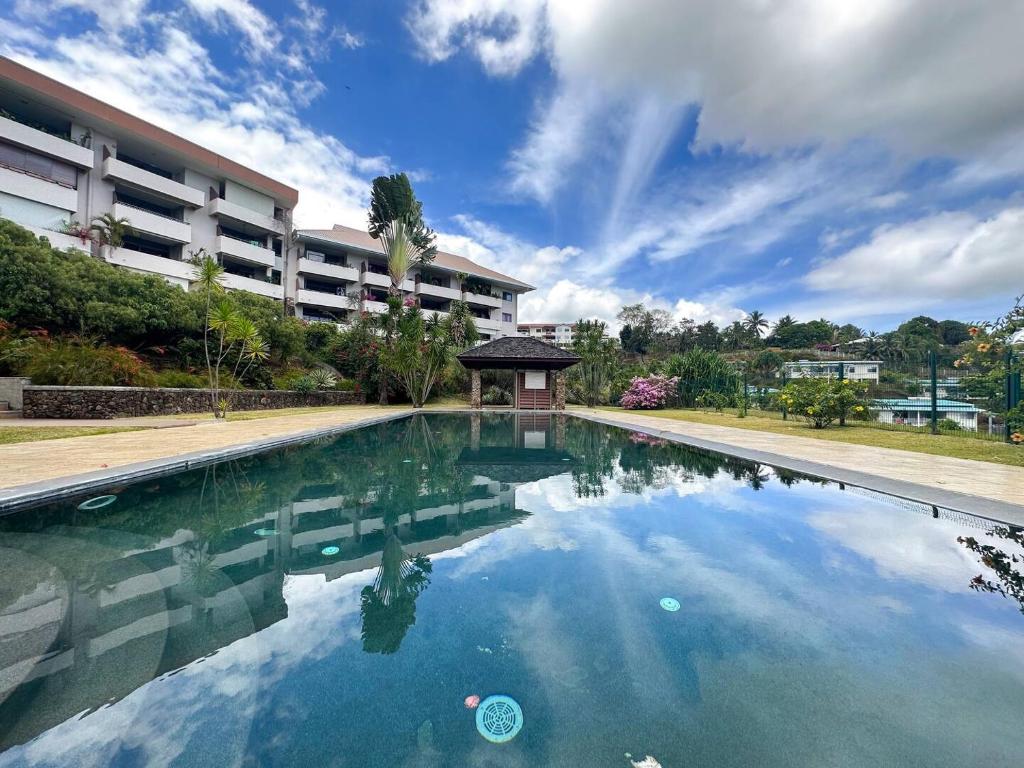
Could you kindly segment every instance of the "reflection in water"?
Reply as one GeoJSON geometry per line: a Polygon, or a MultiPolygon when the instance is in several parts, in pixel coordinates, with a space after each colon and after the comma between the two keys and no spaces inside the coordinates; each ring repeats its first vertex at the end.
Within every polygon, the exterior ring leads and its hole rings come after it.
{"type": "Polygon", "coordinates": [[[1022,551],[1008,553],[991,544],[981,544],[973,537],[958,537],[957,541],[971,551],[980,556],[980,562],[995,574],[996,581],[986,578],[982,573],[971,579],[970,588],[980,592],[995,593],[1016,601],[1024,614],[1024,573],[1016,567],[1024,564],[1024,529],[1018,527],[996,526],[987,532],[989,536],[997,537],[1017,546],[1022,551]]]}
{"type": "MultiPolygon", "coordinates": [[[[280,762],[282,754],[318,755],[311,743],[330,745],[342,732],[361,734],[352,764],[403,765],[391,738],[370,738],[391,725],[380,709],[402,710],[406,698],[435,711],[408,722],[411,744],[438,764],[487,764],[484,758],[451,762],[449,750],[463,733],[442,713],[462,710],[466,694],[505,690],[530,708],[530,727],[516,740],[516,749],[557,744],[589,717],[597,724],[582,739],[597,739],[621,727],[622,752],[657,746],[626,741],[636,734],[672,733],[657,755],[687,741],[672,730],[686,727],[695,743],[719,723],[744,722],[738,707],[752,686],[769,698],[807,664],[787,647],[773,659],[771,621],[780,617],[788,641],[797,625],[800,643],[821,633],[825,655],[857,634],[857,626],[828,636],[827,623],[865,612],[875,633],[915,599],[913,589],[899,595],[895,580],[864,576],[865,595],[827,590],[850,586],[853,553],[865,558],[881,553],[877,530],[858,540],[857,516],[829,518],[815,503],[841,496],[820,481],[581,420],[544,414],[434,415],[381,424],[333,438],[115,489],[117,501],[104,509],[77,510],[78,498],[0,518],[0,749],[89,728],[132,696],[193,674],[201,687],[190,705],[213,698],[229,656],[266,640],[273,679],[246,713],[261,743],[241,747],[252,765],[280,762]],[[680,717],[676,707],[710,707],[707,722],[680,717]],[[679,596],[683,609],[670,615],[657,607],[664,595],[679,596]],[[311,598],[313,623],[299,622],[311,584],[323,589],[311,598]],[[822,541],[820,531],[848,537],[839,553],[822,541]],[[310,680],[346,681],[318,696],[310,680]],[[568,690],[584,704],[568,713],[561,705],[568,690]],[[812,509],[819,514],[819,534],[809,536],[812,509]],[[338,641],[313,652],[320,633],[338,641]],[[319,709],[325,709],[326,731],[314,731],[319,709]],[[753,671],[756,653],[768,654],[768,664],[753,671]],[[434,702],[434,690],[450,679],[452,687],[434,702]]],[[[1024,605],[1019,556],[963,536],[959,538],[996,576],[975,579],[974,590],[1000,593],[1024,605]]],[[[520,764],[608,764],[608,752],[586,758],[555,749],[520,764]]],[[[157,726],[171,731],[167,686],[140,706],[157,726]]],[[[890,498],[857,490],[852,506],[867,505],[901,526],[890,498]]],[[[990,535],[1023,547],[1020,529],[995,528],[990,535]]],[[[729,765],[728,752],[708,750],[700,764],[729,765]]],[[[749,738],[760,749],[779,722],[749,738]]],[[[806,683],[827,688],[828,669],[806,683]]],[[[867,676],[857,668],[848,678],[860,686],[867,676]]],[[[890,573],[903,552],[878,566],[890,573]]],[[[752,765],[760,753],[736,753],[752,765]]],[[[794,734],[807,724],[792,716],[794,734]]],[[[466,738],[479,740],[469,719],[466,738]]],[[[943,528],[943,541],[962,555],[943,528]]],[[[912,623],[939,615],[923,611],[912,623]]]]}

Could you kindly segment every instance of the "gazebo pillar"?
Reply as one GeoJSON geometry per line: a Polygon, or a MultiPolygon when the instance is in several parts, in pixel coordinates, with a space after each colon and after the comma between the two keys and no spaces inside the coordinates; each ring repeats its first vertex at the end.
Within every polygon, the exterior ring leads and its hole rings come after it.
{"type": "Polygon", "coordinates": [[[554,383],[552,397],[552,410],[564,411],[566,403],[566,374],[564,370],[559,370],[553,375],[554,383]]]}
{"type": "Polygon", "coordinates": [[[480,370],[475,368],[471,370],[471,407],[475,409],[482,409],[481,382],[481,375],[480,370]]]}

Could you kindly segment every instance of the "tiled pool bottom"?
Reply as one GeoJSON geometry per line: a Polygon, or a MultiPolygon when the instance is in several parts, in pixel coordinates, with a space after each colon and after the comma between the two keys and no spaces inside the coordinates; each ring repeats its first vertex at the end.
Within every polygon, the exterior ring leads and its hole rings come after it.
{"type": "Polygon", "coordinates": [[[998,556],[1021,552],[1019,530],[817,482],[582,420],[541,416],[436,414],[381,424],[324,441],[92,494],[116,496],[108,505],[81,498],[0,518],[0,750],[0,766],[624,766],[651,756],[663,766],[1017,766],[1024,697],[1024,614],[1012,579],[1024,566],[998,556]],[[510,696],[522,710],[521,730],[502,744],[483,738],[466,697],[510,696]]]}

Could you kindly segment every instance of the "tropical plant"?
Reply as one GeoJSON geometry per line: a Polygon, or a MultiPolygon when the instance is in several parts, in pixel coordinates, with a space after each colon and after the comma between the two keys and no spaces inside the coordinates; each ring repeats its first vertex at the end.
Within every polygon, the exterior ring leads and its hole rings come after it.
{"type": "Polygon", "coordinates": [[[323,368],[317,368],[309,373],[308,377],[314,385],[315,389],[321,391],[334,389],[337,384],[337,377],[331,372],[323,368]]]}
{"type": "Polygon", "coordinates": [[[421,202],[416,198],[410,182],[405,172],[393,175],[376,177],[372,183],[368,233],[375,239],[380,240],[387,258],[389,275],[391,279],[390,294],[401,296],[401,286],[412,267],[429,264],[436,256],[435,233],[424,223],[421,202]]]}
{"type": "Polygon", "coordinates": [[[678,390],[681,406],[690,408],[697,405],[697,398],[704,393],[711,392],[722,393],[732,404],[740,384],[740,375],[732,365],[718,352],[695,348],[682,355],[674,355],[670,357],[664,367],[665,374],[678,378],[678,390]]]}
{"type": "Polygon", "coordinates": [[[5,353],[13,359],[3,361],[38,385],[81,386],[152,386],[157,382],[154,373],[135,353],[123,347],[106,345],[95,339],[76,336],[56,337],[34,336],[5,353]]]}
{"type": "Polygon", "coordinates": [[[749,313],[743,322],[743,324],[747,331],[759,338],[764,334],[762,333],[769,328],[769,324],[761,312],[756,310],[749,313]]]}
{"type": "Polygon", "coordinates": [[[780,401],[790,412],[807,419],[815,429],[825,428],[835,421],[845,418],[847,414],[862,415],[867,412],[867,404],[864,398],[866,387],[863,382],[813,377],[799,378],[784,387],[780,395],[780,401]]]}
{"type": "Polygon", "coordinates": [[[394,312],[395,324],[392,343],[380,350],[383,366],[397,378],[412,401],[413,406],[418,408],[423,406],[442,372],[454,359],[455,354],[459,348],[454,340],[452,319],[448,317],[443,320],[436,314],[426,319],[418,305],[411,304],[394,312]]]}
{"type": "Polygon", "coordinates": [[[570,370],[570,375],[578,384],[585,404],[592,407],[602,402],[607,402],[608,394],[608,385],[618,364],[618,350],[616,344],[606,337],[606,325],[599,321],[580,320],[574,325],[573,352],[580,357],[580,362],[570,370]]]}
{"type": "Polygon", "coordinates": [[[109,246],[113,248],[120,248],[123,244],[124,238],[134,231],[128,219],[123,217],[119,218],[110,213],[106,213],[92,219],[90,230],[96,233],[98,242],[102,246],[109,246]]]}
{"type": "Polygon", "coordinates": [[[481,397],[481,402],[486,405],[512,405],[512,397],[511,393],[501,387],[496,385],[492,385],[485,390],[481,397]]]}

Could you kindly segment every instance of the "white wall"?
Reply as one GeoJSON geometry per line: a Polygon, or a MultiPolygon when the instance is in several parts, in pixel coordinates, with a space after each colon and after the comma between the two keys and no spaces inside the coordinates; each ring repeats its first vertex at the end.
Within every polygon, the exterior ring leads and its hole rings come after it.
{"type": "Polygon", "coordinates": [[[232,181],[226,179],[224,199],[258,212],[269,217],[273,217],[275,206],[274,199],[232,181]]]}

